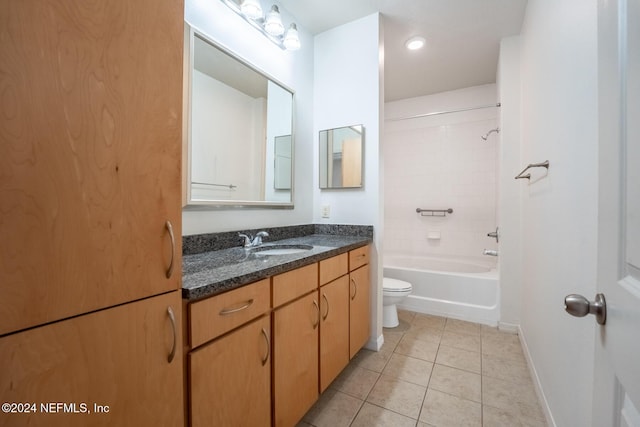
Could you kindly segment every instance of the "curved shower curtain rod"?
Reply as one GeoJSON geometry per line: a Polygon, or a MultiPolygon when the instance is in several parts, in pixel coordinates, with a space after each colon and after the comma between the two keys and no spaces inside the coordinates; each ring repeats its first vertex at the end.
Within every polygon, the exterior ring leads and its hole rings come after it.
{"type": "Polygon", "coordinates": [[[389,121],[398,121],[424,117],[436,115],[454,113],[487,108],[501,107],[501,103],[494,104],[480,106],[460,109],[447,111],[440,111],[434,112],[415,115],[405,117],[393,118],[387,120],[389,121]]]}

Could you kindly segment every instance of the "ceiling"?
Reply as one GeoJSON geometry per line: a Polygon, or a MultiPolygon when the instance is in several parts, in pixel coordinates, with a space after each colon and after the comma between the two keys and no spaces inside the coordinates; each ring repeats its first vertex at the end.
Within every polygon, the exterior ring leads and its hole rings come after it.
{"type": "Polygon", "coordinates": [[[385,102],[496,82],[496,76],[500,38],[519,34],[528,0],[280,0],[281,6],[294,16],[296,22],[314,35],[379,11],[384,17],[385,72],[385,102]],[[409,52],[404,46],[405,40],[418,34],[428,40],[424,49],[409,52]]]}

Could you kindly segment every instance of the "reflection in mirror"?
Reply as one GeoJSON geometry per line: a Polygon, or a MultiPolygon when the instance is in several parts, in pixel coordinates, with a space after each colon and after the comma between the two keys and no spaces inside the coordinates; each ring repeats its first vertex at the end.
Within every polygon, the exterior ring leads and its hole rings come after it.
{"type": "Polygon", "coordinates": [[[275,137],[275,162],[274,167],[275,171],[274,176],[274,188],[277,190],[287,190],[291,188],[291,169],[292,161],[291,154],[292,152],[291,135],[285,135],[283,136],[275,137]]]}
{"type": "Polygon", "coordinates": [[[358,188],[362,187],[362,153],[364,138],[364,129],[362,125],[357,125],[320,131],[320,189],[341,188],[358,188]]]}
{"type": "Polygon", "coordinates": [[[260,206],[292,207],[292,186],[293,136],[292,130],[293,96],[291,91],[216,46],[205,37],[192,29],[189,33],[191,38],[189,116],[189,169],[187,187],[187,205],[260,206]]]}

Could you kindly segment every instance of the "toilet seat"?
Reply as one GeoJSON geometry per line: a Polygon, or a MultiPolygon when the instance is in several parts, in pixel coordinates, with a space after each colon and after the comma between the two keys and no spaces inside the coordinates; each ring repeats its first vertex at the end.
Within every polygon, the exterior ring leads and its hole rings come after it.
{"type": "Polygon", "coordinates": [[[396,279],[384,277],[383,280],[383,292],[406,292],[412,290],[412,285],[408,282],[396,279]]]}

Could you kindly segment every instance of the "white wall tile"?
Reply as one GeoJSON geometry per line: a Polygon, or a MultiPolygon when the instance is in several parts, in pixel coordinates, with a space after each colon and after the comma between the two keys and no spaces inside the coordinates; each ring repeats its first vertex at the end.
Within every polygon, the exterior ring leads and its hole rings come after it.
{"type": "MultiPolygon", "coordinates": [[[[496,209],[497,139],[493,133],[487,142],[480,137],[497,126],[497,111],[489,109],[401,121],[387,122],[383,143],[385,148],[384,176],[385,182],[385,253],[433,256],[480,256],[483,248],[496,248],[495,243],[485,235],[496,228],[496,209]],[[445,217],[422,217],[414,211],[417,207],[428,209],[454,209],[454,213],[445,217]],[[428,231],[439,230],[442,237],[438,240],[427,240],[428,231]]],[[[403,113],[407,115],[429,109],[443,110],[495,103],[495,84],[424,97],[385,104],[390,117],[397,117],[403,113]]]]}

